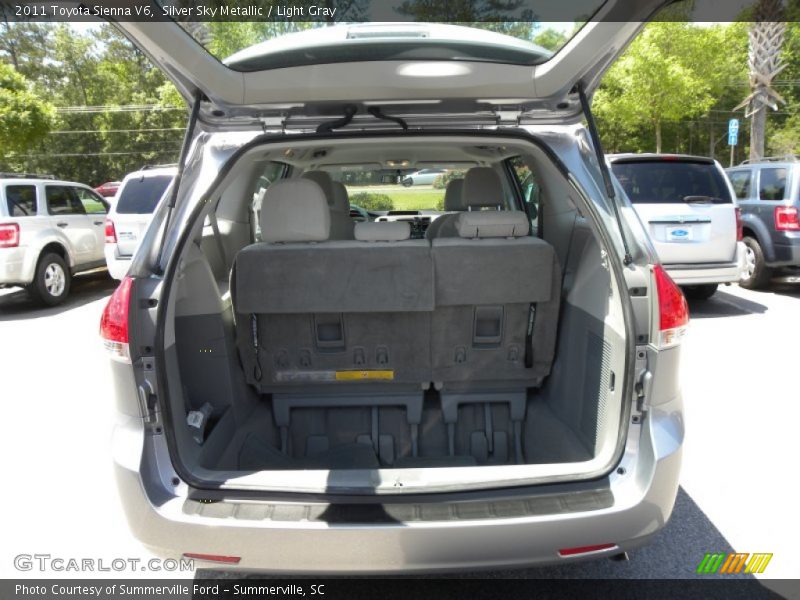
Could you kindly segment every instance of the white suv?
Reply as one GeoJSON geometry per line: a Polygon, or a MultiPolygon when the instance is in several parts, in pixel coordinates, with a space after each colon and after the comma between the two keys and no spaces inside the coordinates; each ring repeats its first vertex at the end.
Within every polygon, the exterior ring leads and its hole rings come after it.
{"type": "Polygon", "coordinates": [[[177,168],[173,166],[146,167],[128,174],[123,180],[115,196],[115,201],[106,221],[105,232],[105,257],[109,272],[113,278],[120,280],[126,275],[132,258],[147,227],[152,219],[153,212],[176,174],[177,168]]]}
{"type": "Polygon", "coordinates": [[[63,301],[69,292],[72,274],[103,266],[104,221],[110,205],[89,186],[78,183],[56,180],[51,176],[23,174],[0,174],[0,287],[25,286],[33,298],[46,305],[53,306],[63,301]]]}

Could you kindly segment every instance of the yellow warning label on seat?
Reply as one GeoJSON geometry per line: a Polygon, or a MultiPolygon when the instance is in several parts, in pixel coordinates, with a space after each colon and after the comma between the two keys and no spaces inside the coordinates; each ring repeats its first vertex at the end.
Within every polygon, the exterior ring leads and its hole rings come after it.
{"type": "Polygon", "coordinates": [[[336,371],[336,381],[350,381],[373,380],[394,380],[394,370],[349,370],[347,371],[336,371]]]}

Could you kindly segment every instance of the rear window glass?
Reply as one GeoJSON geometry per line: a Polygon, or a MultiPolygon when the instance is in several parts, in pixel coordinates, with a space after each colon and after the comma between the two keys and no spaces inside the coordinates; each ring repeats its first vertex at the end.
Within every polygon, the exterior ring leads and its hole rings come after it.
{"type": "Polygon", "coordinates": [[[612,163],[612,171],[618,179],[632,203],[664,204],[669,203],[680,203],[694,201],[708,201],[714,203],[732,203],[730,193],[724,177],[713,164],[696,162],[676,161],[641,161],[612,163]]]}
{"type": "Polygon", "coordinates": [[[787,173],[786,168],[764,168],[760,170],[759,187],[759,198],[762,200],[783,200],[785,196],[787,173]]]}
{"type": "Polygon", "coordinates": [[[35,216],[38,210],[36,192],[35,186],[29,185],[11,185],[6,187],[6,200],[8,211],[8,216],[13,217],[35,216]]]}
{"type": "Polygon", "coordinates": [[[127,181],[119,193],[116,205],[116,212],[120,214],[148,214],[153,212],[173,177],[169,175],[159,175],[150,177],[132,178],[127,181]]]}

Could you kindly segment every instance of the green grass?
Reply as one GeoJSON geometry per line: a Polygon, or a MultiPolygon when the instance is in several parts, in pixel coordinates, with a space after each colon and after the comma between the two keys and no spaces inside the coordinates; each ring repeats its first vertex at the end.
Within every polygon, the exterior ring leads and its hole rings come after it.
{"type": "Polygon", "coordinates": [[[394,210],[408,210],[435,209],[442,204],[444,193],[444,189],[434,189],[430,186],[411,187],[407,188],[397,185],[378,185],[374,186],[348,186],[348,191],[350,195],[361,192],[371,192],[384,194],[390,197],[393,202],[394,210]]]}

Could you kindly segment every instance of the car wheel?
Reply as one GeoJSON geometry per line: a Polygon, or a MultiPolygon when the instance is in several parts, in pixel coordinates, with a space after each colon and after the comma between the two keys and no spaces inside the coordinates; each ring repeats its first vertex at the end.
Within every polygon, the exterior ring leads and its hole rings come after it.
{"type": "Polygon", "coordinates": [[[62,302],[68,294],[71,282],[71,275],[69,269],[62,258],[58,254],[49,253],[40,257],[36,270],[34,281],[28,286],[28,290],[34,300],[47,306],[54,306],[62,302]]]}
{"type": "Polygon", "coordinates": [[[770,281],[772,274],[771,269],[766,266],[763,252],[757,240],[750,237],[744,237],[742,241],[745,243],[745,274],[739,282],[741,287],[748,289],[757,289],[765,287],[770,281]]]}
{"type": "Polygon", "coordinates": [[[411,178],[407,178],[402,181],[402,185],[405,187],[411,187],[413,184],[413,179],[411,178]]]}
{"type": "Polygon", "coordinates": [[[718,286],[717,284],[703,284],[701,285],[684,286],[683,289],[684,293],[688,299],[697,300],[706,300],[712,297],[717,290],[718,286]]]}

